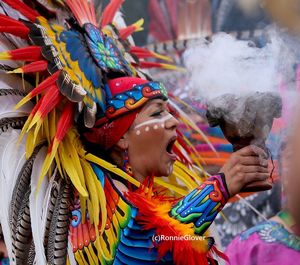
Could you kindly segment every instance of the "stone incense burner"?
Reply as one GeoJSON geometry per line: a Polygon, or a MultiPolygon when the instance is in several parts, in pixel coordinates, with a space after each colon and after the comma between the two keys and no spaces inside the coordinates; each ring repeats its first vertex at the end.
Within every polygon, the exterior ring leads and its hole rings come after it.
{"type": "MultiPolygon", "coordinates": [[[[233,146],[234,151],[236,151],[251,144],[256,145],[264,149],[268,153],[266,146],[266,140],[272,127],[274,118],[278,118],[281,117],[282,105],[281,97],[276,93],[268,92],[256,92],[242,96],[238,96],[233,94],[226,94],[213,99],[208,104],[208,108],[206,114],[210,127],[220,126],[226,138],[233,146]]],[[[242,191],[253,191],[266,190],[271,188],[271,185],[269,181],[259,181],[249,185],[242,191]]]]}

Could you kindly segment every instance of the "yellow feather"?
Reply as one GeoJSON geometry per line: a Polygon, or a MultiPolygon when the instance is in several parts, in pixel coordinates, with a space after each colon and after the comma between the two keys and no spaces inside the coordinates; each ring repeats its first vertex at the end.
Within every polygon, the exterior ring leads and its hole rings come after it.
{"type": "Polygon", "coordinates": [[[21,68],[17,68],[11,71],[7,71],[6,73],[11,74],[23,73],[23,69],[21,68]]]}
{"type": "Polygon", "coordinates": [[[18,143],[19,145],[24,136],[30,123],[31,123],[32,118],[32,114],[31,116],[30,114],[26,121],[21,131],[20,135],[18,139],[18,143]]]}
{"type": "Polygon", "coordinates": [[[198,186],[198,185],[192,178],[192,177],[181,168],[174,164],[174,169],[172,173],[172,175],[174,175],[175,176],[185,184],[189,190],[190,190],[198,186]]]}
{"type": "MultiPolygon", "coordinates": [[[[97,192],[100,204],[101,214],[101,224],[100,233],[102,234],[105,228],[105,225],[107,221],[107,217],[106,200],[105,193],[103,188],[101,184],[98,179],[95,179],[95,182],[97,189],[98,192],[97,192]]],[[[97,178],[96,175],[95,177],[97,178]]]]}
{"type": "Polygon", "coordinates": [[[42,120],[38,120],[35,127],[34,132],[33,144],[36,142],[38,135],[40,131],[40,129],[42,125],[43,121],[42,120]]]}
{"type": "Polygon", "coordinates": [[[27,136],[26,143],[25,142],[26,154],[26,159],[29,159],[32,154],[35,147],[33,144],[34,134],[34,132],[32,131],[30,131],[27,136]]]}
{"type": "Polygon", "coordinates": [[[26,103],[31,99],[30,97],[30,93],[28,94],[21,100],[15,105],[14,110],[16,110],[22,106],[26,103]]]}
{"type": "MultiPolygon", "coordinates": [[[[86,189],[85,189],[80,181],[80,178],[74,166],[73,160],[71,159],[70,155],[66,153],[67,148],[68,149],[66,144],[60,144],[59,149],[60,147],[60,153],[59,151],[61,162],[62,164],[64,169],[69,177],[71,181],[80,194],[84,197],[88,197],[88,193],[86,189]]],[[[56,143],[56,140],[53,141],[56,143]]],[[[53,160],[54,156],[52,159],[53,160]]]]}
{"type": "MultiPolygon", "coordinates": [[[[99,265],[98,258],[95,253],[93,248],[91,244],[89,244],[88,247],[90,253],[93,259],[93,260],[97,262],[95,265],[99,265]]],[[[91,264],[93,264],[92,262],[91,264]]]]}
{"type": "Polygon", "coordinates": [[[141,185],[141,183],[126,173],[122,170],[118,168],[114,165],[94,155],[89,153],[85,157],[87,160],[96,164],[113,173],[123,178],[128,181],[132,184],[136,186],[136,187],[140,187],[141,185]]]}
{"type": "Polygon", "coordinates": [[[54,108],[50,113],[49,116],[49,131],[50,139],[53,139],[55,135],[56,131],[56,120],[57,122],[56,112],[54,108]]]}
{"type": "MultiPolygon", "coordinates": [[[[92,219],[92,223],[96,224],[95,225],[95,227],[98,227],[99,223],[99,214],[100,210],[99,207],[100,203],[98,199],[96,186],[94,182],[93,175],[91,172],[92,168],[91,170],[86,163],[83,163],[82,166],[84,170],[87,175],[85,179],[88,192],[90,200],[91,200],[91,206],[90,204],[91,209],[89,208],[90,219],[92,219]]],[[[99,231],[97,228],[96,230],[97,236],[99,231]]]]}
{"type": "Polygon", "coordinates": [[[169,183],[165,181],[161,178],[156,177],[155,179],[154,177],[154,183],[155,183],[161,186],[173,191],[182,196],[183,196],[187,195],[187,191],[174,185],[169,183]]]}
{"type": "Polygon", "coordinates": [[[144,19],[142,18],[140,19],[134,23],[133,22],[133,26],[135,26],[136,27],[135,32],[142,31],[143,29],[144,19]]]}
{"type": "Polygon", "coordinates": [[[59,144],[55,139],[52,146],[52,150],[51,153],[48,153],[44,161],[41,171],[40,176],[38,181],[37,190],[38,191],[42,182],[44,178],[47,174],[50,168],[56,153],[58,148],[59,144]]]}
{"type": "Polygon", "coordinates": [[[4,52],[0,52],[0,60],[7,60],[11,58],[10,54],[8,54],[10,53],[6,51],[4,52]]]}
{"type": "Polygon", "coordinates": [[[38,112],[36,112],[29,125],[27,129],[27,133],[40,119],[41,121],[41,114],[38,112]]]}
{"type": "Polygon", "coordinates": [[[174,167],[178,167],[184,171],[193,178],[199,182],[196,184],[199,184],[203,182],[203,180],[197,173],[190,169],[185,165],[179,161],[177,161],[174,163],[174,167]]]}
{"type": "Polygon", "coordinates": [[[75,256],[76,260],[79,265],[87,265],[85,261],[84,263],[84,259],[82,259],[80,252],[80,250],[79,250],[75,252],[75,256]]]}

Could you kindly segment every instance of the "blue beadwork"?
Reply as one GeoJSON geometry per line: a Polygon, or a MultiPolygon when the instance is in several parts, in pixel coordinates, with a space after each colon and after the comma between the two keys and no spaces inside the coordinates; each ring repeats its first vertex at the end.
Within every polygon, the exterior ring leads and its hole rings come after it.
{"type": "Polygon", "coordinates": [[[300,238],[293,234],[292,234],[285,229],[282,224],[280,224],[274,221],[267,221],[259,224],[251,228],[244,232],[240,235],[241,240],[245,240],[249,238],[252,234],[257,233],[262,240],[268,243],[277,243],[282,244],[297,251],[300,251],[300,238]]]}

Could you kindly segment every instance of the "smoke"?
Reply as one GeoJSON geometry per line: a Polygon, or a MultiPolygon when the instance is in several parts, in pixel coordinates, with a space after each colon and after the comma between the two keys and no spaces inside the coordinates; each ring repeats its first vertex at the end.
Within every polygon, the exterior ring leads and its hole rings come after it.
{"type": "Polygon", "coordinates": [[[262,49],[249,42],[238,40],[227,34],[222,33],[214,36],[211,42],[204,41],[198,45],[187,50],[184,54],[183,58],[189,74],[190,82],[190,95],[195,100],[206,103],[208,120],[211,126],[220,126],[225,136],[234,146],[236,150],[252,143],[264,148],[265,142],[272,127],[274,118],[278,118],[287,112],[287,106],[281,105],[292,101],[287,99],[288,92],[296,90],[295,65],[299,63],[299,42],[290,37],[286,33],[280,34],[273,30],[269,33],[269,41],[262,49]]]}
{"type": "Polygon", "coordinates": [[[283,39],[273,31],[270,37],[270,41],[265,47],[261,48],[255,47],[255,45],[246,41],[237,40],[228,34],[222,33],[215,36],[211,42],[203,42],[197,46],[189,49],[184,53],[184,61],[190,76],[190,85],[193,96],[209,100],[228,93],[239,95],[247,94],[251,92],[257,92],[278,91],[280,84],[283,80],[288,83],[291,81],[294,64],[296,60],[293,50],[288,47],[283,39]]]}

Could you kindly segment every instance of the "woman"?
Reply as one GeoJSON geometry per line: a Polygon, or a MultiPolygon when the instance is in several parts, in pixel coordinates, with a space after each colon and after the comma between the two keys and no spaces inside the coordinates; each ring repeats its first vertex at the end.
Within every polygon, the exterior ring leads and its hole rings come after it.
{"type": "MultiPolygon", "coordinates": [[[[92,3],[78,0],[64,3],[73,12],[65,27],[51,22],[29,7],[18,1],[4,0],[7,4],[16,9],[32,22],[17,21],[1,15],[2,31],[30,41],[31,46],[1,54],[0,58],[33,62],[12,71],[26,73],[40,71],[43,82],[35,81],[39,84],[17,104],[14,119],[1,120],[9,130],[0,142],[3,146],[1,186],[10,188],[1,194],[3,200],[1,220],[11,262],[19,264],[66,264],[156,264],[214,264],[211,250],[222,256],[213,245],[213,238],[203,236],[211,223],[230,197],[238,193],[243,187],[255,181],[264,181],[269,177],[266,156],[263,150],[253,146],[248,146],[233,154],[219,175],[213,176],[199,185],[197,176],[185,151],[175,140],[182,140],[177,133],[178,121],[170,112],[166,90],[161,83],[147,80],[139,68],[145,66],[155,66],[172,67],[165,64],[148,62],[143,59],[150,56],[167,59],[159,55],[130,45],[127,36],[138,28],[137,24],[118,30],[111,23],[121,1],[112,1],[106,8],[102,16],[100,31],[92,3]],[[168,181],[164,181],[158,178],[169,175],[175,170],[180,180],[190,189],[190,193],[179,200],[174,197],[174,193],[185,194],[185,190],[168,181]],[[163,195],[158,186],[170,187],[169,196],[163,195]],[[15,134],[26,137],[26,141],[16,146],[19,141],[15,134]],[[43,145],[48,145],[47,153],[43,145]],[[22,156],[25,151],[27,160],[22,156]],[[24,114],[28,117],[24,123],[24,114]],[[70,211],[73,217],[69,221],[70,211]],[[13,130],[22,128],[21,132],[13,130]],[[49,73],[44,72],[46,66],[49,73]]],[[[10,109],[19,101],[24,92],[9,88],[0,94],[11,100],[10,109]]]]}

